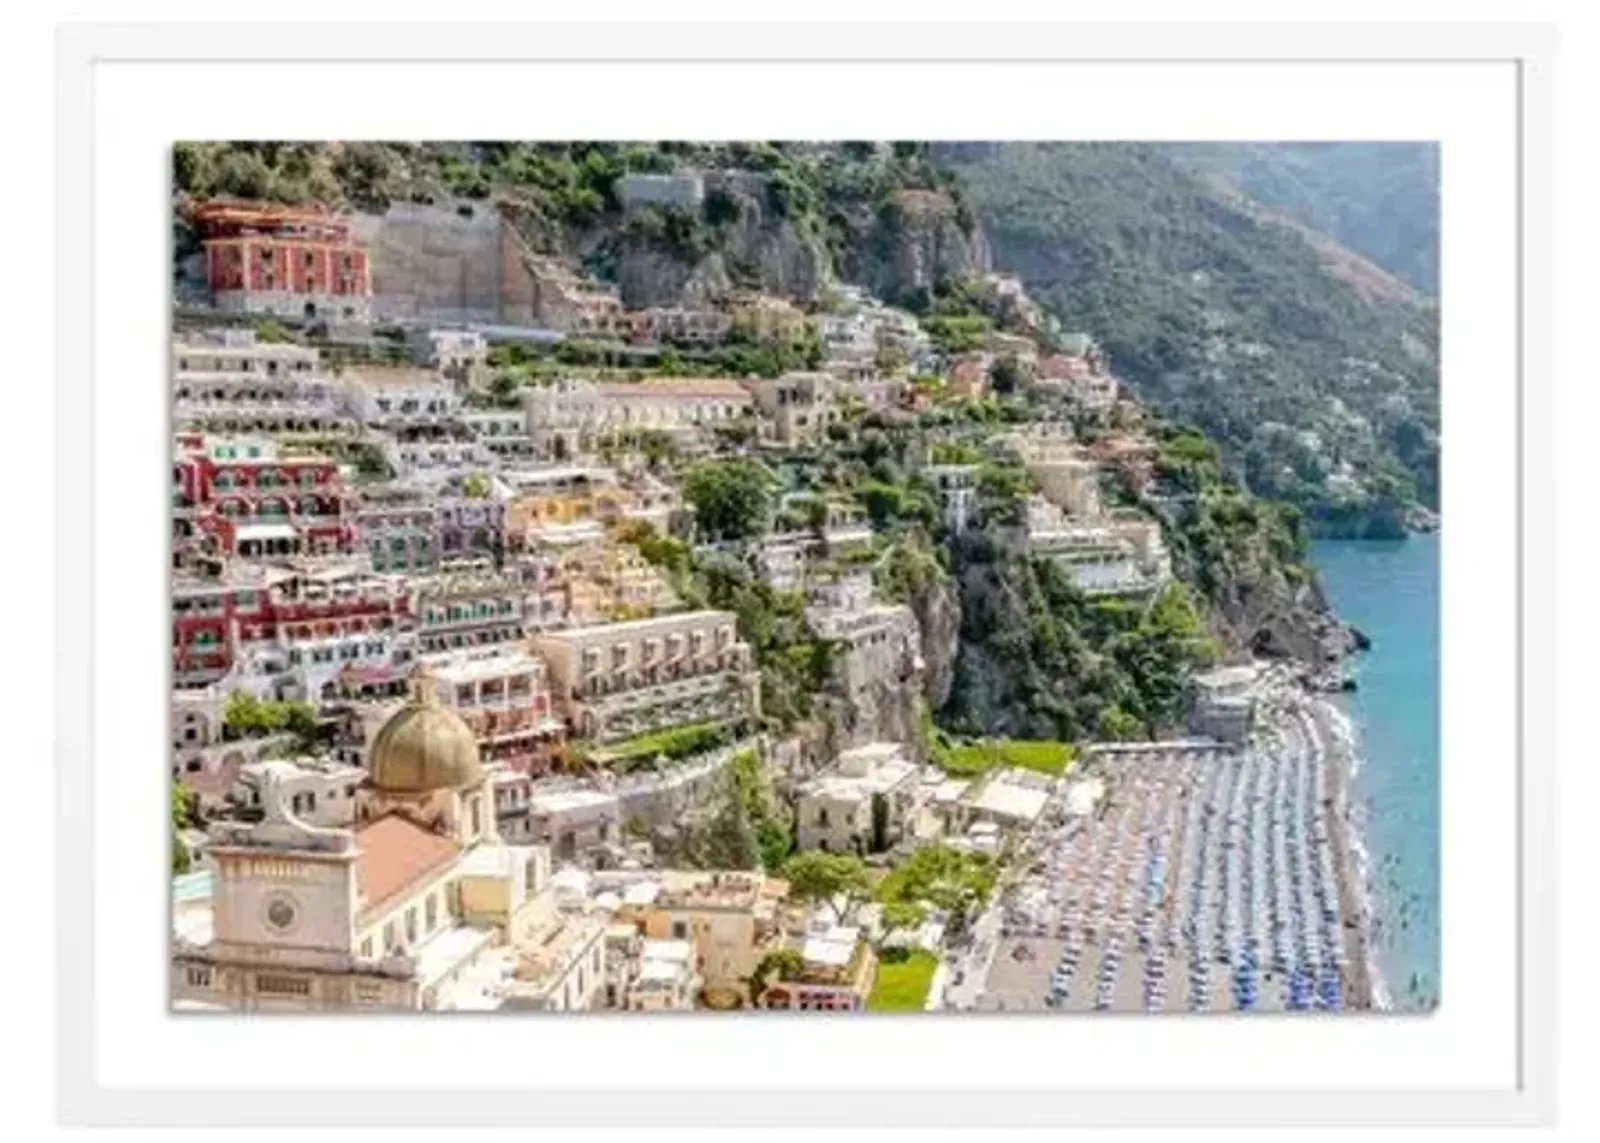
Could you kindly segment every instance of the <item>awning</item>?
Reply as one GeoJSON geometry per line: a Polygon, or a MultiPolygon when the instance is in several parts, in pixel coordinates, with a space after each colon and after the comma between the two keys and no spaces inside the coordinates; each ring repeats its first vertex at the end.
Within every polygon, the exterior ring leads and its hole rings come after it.
{"type": "Polygon", "coordinates": [[[278,523],[276,524],[252,524],[240,526],[237,530],[237,539],[241,542],[253,540],[295,539],[298,535],[298,531],[292,524],[278,523]]]}

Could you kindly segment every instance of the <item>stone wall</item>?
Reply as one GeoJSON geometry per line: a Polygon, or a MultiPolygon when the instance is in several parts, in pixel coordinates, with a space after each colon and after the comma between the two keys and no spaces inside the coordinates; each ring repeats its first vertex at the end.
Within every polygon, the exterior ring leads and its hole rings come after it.
{"type": "Polygon", "coordinates": [[[368,247],[374,314],[380,318],[448,323],[502,321],[504,271],[502,253],[502,230],[509,228],[492,204],[472,203],[470,218],[452,207],[397,203],[382,215],[356,215],[353,220],[355,237],[368,247]]]}

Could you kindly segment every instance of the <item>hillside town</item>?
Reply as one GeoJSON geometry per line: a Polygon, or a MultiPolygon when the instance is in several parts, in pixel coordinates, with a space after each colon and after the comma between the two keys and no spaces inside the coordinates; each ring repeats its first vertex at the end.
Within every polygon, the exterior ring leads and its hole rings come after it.
{"type": "MultiPolygon", "coordinates": [[[[179,1010],[1335,1010],[1372,1004],[1360,872],[1346,830],[1342,731],[1317,690],[1339,685],[1336,665],[1210,647],[1191,614],[1171,521],[1196,494],[1169,478],[1175,445],[1127,390],[1092,333],[1060,329],[1013,276],[985,270],[919,314],[838,280],[804,298],[736,286],[702,302],[636,308],[579,257],[536,249],[496,210],[397,207],[384,218],[229,198],[184,204],[200,248],[180,270],[171,347],[173,922],[170,994],[179,1010]],[[1014,554],[1098,623],[1183,647],[1167,726],[1128,714],[1135,699],[1111,697],[1086,716],[1089,734],[992,733],[1004,718],[943,717],[952,689],[984,687],[956,648],[977,639],[955,602],[993,550],[1014,554]],[[958,547],[976,570],[950,570],[958,547]]],[[[617,189],[625,210],[702,209],[708,180],[676,173],[630,175],[617,189]]]]}

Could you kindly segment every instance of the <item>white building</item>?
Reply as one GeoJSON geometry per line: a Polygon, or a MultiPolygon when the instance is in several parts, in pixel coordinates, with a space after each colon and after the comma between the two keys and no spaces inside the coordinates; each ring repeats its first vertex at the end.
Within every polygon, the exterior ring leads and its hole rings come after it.
{"type": "Polygon", "coordinates": [[[264,760],[245,763],[241,768],[231,799],[237,806],[248,811],[262,811],[275,785],[280,796],[286,798],[292,815],[312,826],[323,827],[347,827],[355,820],[357,791],[367,775],[360,767],[329,760],[305,758],[292,760],[264,760]]]}
{"type": "Polygon", "coordinates": [[[367,425],[392,431],[397,429],[442,426],[454,420],[459,410],[460,400],[447,380],[432,370],[412,367],[374,366],[363,365],[349,368],[341,375],[345,397],[353,414],[367,425]]]}
{"type": "Polygon", "coordinates": [[[896,743],[877,743],[841,752],[834,769],[808,781],[799,790],[797,801],[797,838],[800,849],[842,853],[874,853],[888,850],[903,837],[914,810],[914,796],[918,786],[918,768],[905,757],[904,747],[896,743]]]}
{"type": "Polygon", "coordinates": [[[610,791],[577,787],[542,789],[535,787],[528,801],[527,816],[530,838],[537,843],[548,846],[558,859],[571,859],[594,849],[619,843],[621,839],[622,809],[617,795],[610,791]]]}
{"type": "Polygon", "coordinates": [[[913,611],[906,605],[874,602],[871,574],[860,573],[814,584],[806,613],[808,624],[817,635],[840,644],[843,652],[835,659],[836,678],[849,695],[858,695],[876,686],[892,688],[911,684],[923,666],[920,647],[920,634],[913,611]]]}
{"type": "Polygon", "coordinates": [[[640,942],[637,967],[628,985],[622,1006],[629,1011],[685,1011],[693,1009],[703,983],[695,967],[696,958],[693,944],[690,940],[655,939],[645,938],[640,942]]]}
{"type": "Polygon", "coordinates": [[[347,433],[355,429],[355,420],[341,407],[339,384],[322,370],[317,350],[299,345],[258,341],[253,330],[228,329],[191,334],[172,343],[172,381],[173,423],[176,428],[235,434],[294,432],[347,433]]]}
{"type": "Polygon", "coordinates": [[[1026,828],[1038,821],[1049,802],[1058,781],[1050,776],[1022,769],[996,770],[974,788],[969,790],[963,798],[962,815],[969,826],[974,822],[991,822],[1003,828],[1026,828]]]}

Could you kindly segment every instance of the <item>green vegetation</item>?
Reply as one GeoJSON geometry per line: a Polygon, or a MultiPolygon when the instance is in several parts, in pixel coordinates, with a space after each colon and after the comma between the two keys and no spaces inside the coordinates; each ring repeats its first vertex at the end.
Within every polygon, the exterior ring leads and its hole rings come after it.
{"type": "Polygon", "coordinates": [[[774,508],[776,480],[772,473],[758,462],[743,459],[698,463],[686,473],[683,484],[685,500],[694,507],[697,529],[709,540],[737,540],[754,536],[764,529],[774,508]]]}
{"type": "Polygon", "coordinates": [[[923,1011],[926,1006],[929,989],[939,962],[938,958],[925,950],[884,949],[880,951],[875,983],[866,1003],[867,1011],[923,1011]]]}
{"type": "Polygon", "coordinates": [[[171,862],[171,872],[174,877],[190,872],[191,858],[188,847],[181,837],[182,832],[198,824],[198,798],[174,781],[170,794],[171,862]]]}
{"type": "Polygon", "coordinates": [[[1022,379],[1022,372],[1018,357],[1014,353],[996,359],[991,366],[989,372],[991,386],[994,392],[1001,395],[1008,395],[1017,391],[1022,379]]]}
{"type": "Polygon", "coordinates": [[[989,900],[999,876],[999,862],[989,854],[964,852],[943,844],[930,844],[917,849],[907,860],[884,876],[875,886],[874,897],[885,906],[887,923],[889,909],[896,906],[896,921],[904,921],[908,915],[899,906],[930,906],[948,914],[947,933],[960,933],[989,900]]]}
{"type": "Polygon", "coordinates": [[[1180,162],[1205,174],[1220,173],[1258,202],[1281,211],[1367,257],[1424,292],[1438,295],[1440,147],[1433,142],[1311,142],[1307,143],[1174,143],[1165,148],[1180,162]]]}
{"type": "Polygon", "coordinates": [[[1077,742],[1101,736],[1110,726],[1151,736],[1175,724],[1182,710],[1185,679],[1196,669],[1214,662],[1219,649],[1192,594],[1179,582],[1170,583],[1150,605],[1083,596],[1054,562],[1032,559],[1024,551],[983,533],[969,537],[955,551],[955,572],[961,587],[961,642],[950,699],[936,714],[940,725],[957,734],[1077,742]]]}
{"type": "Polygon", "coordinates": [[[1214,604],[1221,601],[1238,583],[1261,579],[1264,573],[1278,572],[1293,585],[1311,580],[1305,517],[1296,506],[1254,498],[1223,475],[1214,446],[1193,428],[1161,424],[1156,428],[1160,451],[1156,472],[1159,491],[1176,507],[1170,510],[1168,540],[1178,572],[1214,604]]]}
{"type": "Polygon", "coordinates": [[[735,728],[721,722],[701,722],[636,736],[595,750],[595,757],[606,761],[609,768],[625,770],[637,765],[647,765],[662,759],[672,762],[711,751],[732,741],[735,736],[735,728]]]}
{"type": "Polygon", "coordinates": [[[776,870],[781,868],[793,849],[793,834],[786,817],[779,810],[779,800],[755,750],[743,750],[734,756],[729,768],[735,804],[750,823],[763,870],[776,870]]]}
{"type": "Polygon", "coordinates": [[[1298,505],[1317,534],[1390,534],[1398,503],[1437,506],[1439,409],[1437,308],[1366,288],[1298,229],[1272,221],[1192,175],[1155,144],[1003,145],[981,162],[953,161],[985,224],[998,264],[1020,274],[1035,297],[1067,328],[1093,330],[1115,368],[1157,409],[1192,423],[1222,444],[1225,465],[1246,475],[1254,492],[1298,505]]]}
{"type": "Polygon", "coordinates": [[[805,969],[804,959],[800,950],[792,947],[783,947],[768,952],[759,960],[748,981],[751,998],[756,1000],[772,980],[794,979],[805,969]]]}
{"type": "Polygon", "coordinates": [[[258,699],[243,691],[234,691],[229,696],[224,716],[225,733],[230,737],[261,737],[288,732],[294,734],[298,740],[308,743],[316,739],[320,732],[315,709],[311,704],[302,702],[282,702],[258,699]]]}
{"type": "Polygon", "coordinates": [[[855,904],[870,897],[870,884],[867,868],[859,857],[819,852],[806,852],[793,855],[783,867],[783,877],[788,882],[790,899],[803,904],[827,904],[841,922],[855,904]]]}
{"type": "Polygon", "coordinates": [[[380,483],[392,479],[394,475],[380,447],[369,441],[329,436],[301,436],[286,444],[285,455],[312,454],[327,458],[353,469],[355,483],[380,483]]]}
{"type": "Polygon", "coordinates": [[[1046,740],[982,739],[976,741],[936,742],[932,754],[932,761],[946,773],[958,777],[973,777],[997,768],[1020,768],[1052,775],[1065,773],[1077,753],[1070,744],[1046,740]]]}
{"type": "Polygon", "coordinates": [[[987,315],[975,314],[952,316],[934,314],[921,318],[921,324],[928,334],[935,350],[944,354],[955,354],[983,349],[995,325],[987,315]]]}

